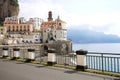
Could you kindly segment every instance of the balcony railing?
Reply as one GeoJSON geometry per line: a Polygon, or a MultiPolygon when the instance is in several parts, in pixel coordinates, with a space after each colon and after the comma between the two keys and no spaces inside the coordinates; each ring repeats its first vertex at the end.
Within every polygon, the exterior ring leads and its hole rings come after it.
{"type": "Polygon", "coordinates": [[[102,53],[88,52],[87,57],[86,55],[87,59],[86,57],[87,61],[86,59],[87,63],[87,65],[89,69],[99,70],[105,72],[103,71],[111,72],[120,73],[120,54],[110,53],[102,53]]]}

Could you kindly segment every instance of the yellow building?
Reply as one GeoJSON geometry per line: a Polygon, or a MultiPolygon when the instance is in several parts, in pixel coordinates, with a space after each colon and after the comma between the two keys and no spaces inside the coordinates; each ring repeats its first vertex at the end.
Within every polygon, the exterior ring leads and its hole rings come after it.
{"type": "Polygon", "coordinates": [[[6,31],[6,27],[0,26],[0,35],[5,35],[7,30],[6,31]]]}
{"type": "Polygon", "coordinates": [[[4,28],[5,26],[7,30],[7,33],[11,33],[14,34],[21,33],[19,34],[23,33],[27,33],[35,31],[34,30],[33,24],[26,21],[25,20],[24,18],[19,18],[16,16],[12,16],[14,17],[9,17],[5,18],[4,24],[4,28]]]}

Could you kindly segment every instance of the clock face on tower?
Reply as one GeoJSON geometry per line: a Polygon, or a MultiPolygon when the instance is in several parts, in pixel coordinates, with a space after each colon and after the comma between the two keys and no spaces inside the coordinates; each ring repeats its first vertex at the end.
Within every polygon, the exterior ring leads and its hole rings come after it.
{"type": "Polygon", "coordinates": [[[62,46],[63,50],[64,49],[67,47],[65,43],[63,43],[62,46]]]}

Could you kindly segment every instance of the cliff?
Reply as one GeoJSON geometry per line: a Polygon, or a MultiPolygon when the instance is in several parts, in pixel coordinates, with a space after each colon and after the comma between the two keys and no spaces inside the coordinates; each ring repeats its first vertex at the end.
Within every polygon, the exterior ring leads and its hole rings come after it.
{"type": "Polygon", "coordinates": [[[18,0],[0,0],[0,24],[2,24],[5,18],[5,17],[9,17],[13,16],[18,15],[19,11],[19,7],[18,0]]]}

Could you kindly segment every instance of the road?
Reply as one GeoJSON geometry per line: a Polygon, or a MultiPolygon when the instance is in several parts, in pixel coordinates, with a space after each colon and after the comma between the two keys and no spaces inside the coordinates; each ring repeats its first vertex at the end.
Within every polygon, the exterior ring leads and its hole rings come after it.
{"type": "Polygon", "coordinates": [[[44,66],[36,64],[24,63],[20,62],[12,61],[1,59],[0,60],[0,80],[120,80],[120,79],[110,77],[106,76],[103,76],[95,74],[84,72],[77,71],[73,71],[66,69],[57,68],[53,67],[44,66]]]}

